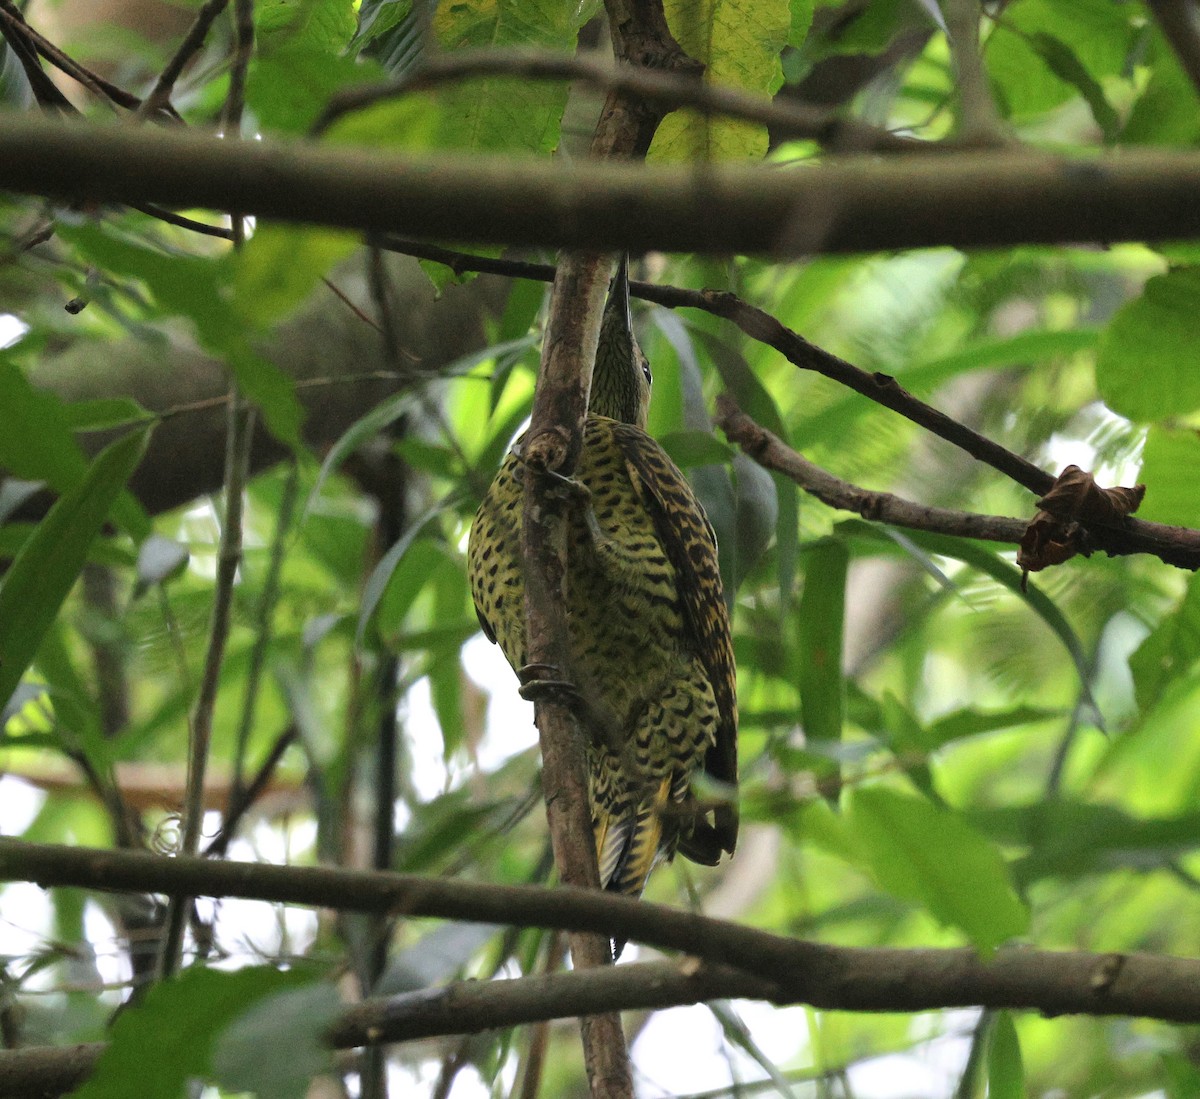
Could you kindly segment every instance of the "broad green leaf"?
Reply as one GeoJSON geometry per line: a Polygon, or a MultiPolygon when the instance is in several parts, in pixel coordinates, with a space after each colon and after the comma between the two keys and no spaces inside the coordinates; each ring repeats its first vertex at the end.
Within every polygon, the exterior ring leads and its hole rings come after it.
{"type": "Polygon", "coordinates": [[[1073,0],[1068,7],[1054,0],[1025,0],[1009,9],[986,41],[984,57],[998,101],[1014,121],[1027,121],[1065,102],[1080,89],[1072,78],[1085,73],[1095,87],[1106,77],[1119,75],[1125,63],[1132,32],[1129,13],[1107,0],[1073,0]],[[1070,46],[1052,51],[1052,65],[1038,48],[1049,39],[1059,39],[1070,46]],[[1073,58],[1068,68],[1061,63],[1064,50],[1073,58]]]}
{"type": "Polygon", "coordinates": [[[1184,268],[1150,278],[1140,296],[1119,309],[1110,322],[1098,351],[1096,365],[1096,384],[1102,399],[1117,413],[1135,421],[1152,422],[1188,414],[1200,408],[1200,373],[1195,368],[1195,348],[1200,345],[1200,269],[1184,268]]]}
{"type": "Polygon", "coordinates": [[[1196,472],[1200,467],[1200,433],[1190,429],[1155,426],[1148,431],[1143,451],[1142,466],[1138,480],[1146,485],[1146,494],[1137,517],[1173,525],[1192,527],[1200,526],[1200,498],[1196,491],[1196,472]]]}
{"type": "Polygon", "coordinates": [[[439,502],[418,518],[378,562],[364,586],[356,632],[356,644],[362,645],[369,625],[373,622],[376,610],[396,570],[408,552],[423,534],[424,528],[445,511],[446,502],[439,502]]]}
{"type": "MultiPolygon", "coordinates": [[[[705,80],[715,85],[731,87],[768,97],[778,89],[783,80],[779,56],[794,27],[788,0],[667,0],[664,8],[670,28],[684,51],[705,65],[705,80]]],[[[666,117],[656,132],[648,155],[649,159],[666,161],[723,160],[762,157],[767,149],[767,132],[762,125],[724,118],[707,117],[690,110],[676,110],[666,117]]]]}
{"type": "Polygon", "coordinates": [[[930,723],[925,729],[927,747],[931,749],[946,745],[956,740],[1053,720],[1061,720],[1067,716],[1063,711],[1025,706],[1017,706],[1010,709],[995,711],[984,711],[972,709],[963,709],[955,711],[930,723]]]}
{"type": "Polygon", "coordinates": [[[936,808],[932,803],[877,785],[850,790],[846,808],[849,824],[879,885],[897,897],[922,905],[940,923],[962,930],[980,951],[988,952],[1028,929],[1029,913],[1014,891],[1007,867],[997,849],[965,823],[958,813],[936,808]]]}
{"type": "MultiPolygon", "coordinates": [[[[44,482],[60,494],[77,487],[86,475],[88,463],[75,437],[77,426],[72,420],[71,407],[52,393],[34,387],[19,367],[0,355],[0,406],[3,410],[3,426],[0,430],[0,466],[8,475],[32,482],[44,482]]],[[[149,519],[134,498],[123,492],[116,502],[114,516],[135,539],[143,538],[149,530],[149,519]]]]}
{"type": "Polygon", "coordinates": [[[1106,142],[1115,140],[1119,125],[1117,113],[1108,101],[1100,84],[1090,73],[1069,45],[1054,35],[1043,32],[1035,32],[1026,39],[1027,43],[1056,76],[1079,92],[1090,108],[1094,119],[1104,135],[1106,142]]]}
{"type": "Polygon", "coordinates": [[[848,547],[839,539],[827,539],[817,543],[803,554],[805,579],[797,617],[799,681],[802,717],[806,740],[835,742],[841,740],[845,703],[845,693],[842,661],[846,574],[849,560],[848,547]]]}
{"type": "Polygon", "coordinates": [[[311,125],[335,91],[348,85],[369,80],[379,74],[375,65],[363,65],[345,54],[357,24],[353,0],[266,0],[255,5],[256,51],[247,79],[247,102],[262,125],[282,132],[301,133],[311,125]]]}
{"type": "Polygon", "coordinates": [[[1188,673],[1200,657],[1200,577],[1193,576],[1177,609],[1164,617],[1129,658],[1129,666],[1133,676],[1138,705],[1145,713],[1152,709],[1170,684],[1188,673]]]}
{"type": "Polygon", "coordinates": [[[780,479],[770,474],[746,455],[737,452],[731,461],[735,505],[736,559],[731,575],[731,590],[726,594],[731,606],[735,595],[766,551],[779,526],[781,508],[777,489],[780,479]]]}
{"type": "Polygon", "coordinates": [[[1116,869],[1155,870],[1168,866],[1200,845],[1200,813],[1190,811],[1174,816],[1140,817],[1116,807],[1063,798],[970,811],[967,815],[971,824],[1000,844],[1028,848],[1028,853],[1013,864],[1013,876],[1022,887],[1051,876],[1071,880],[1116,869]]]}
{"type": "Polygon", "coordinates": [[[1159,30],[1155,27],[1146,54],[1149,63],[1149,76],[1144,89],[1134,105],[1120,134],[1120,142],[1137,145],[1192,146],[1200,137],[1200,98],[1195,87],[1178,62],[1175,52],[1167,43],[1159,30]]]}
{"type": "Polygon", "coordinates": [[[324,1035],[344,1006],[334,986],[324,982],[297,988],[290,987],[258,997],[218,1036],[212,1055],[211,1078],[227,1092],[248,1092],[260,1099],[286,1099],[307,1094],[314,1078],[333,1069],[332,1054],[324,1035]],[[271,1050],[271,1056],[264,1056],[264,1050],[271,1050]]]}
{"type": "Polygon", "coordinates": [[[63,406],[63,413],[70,428],[75,431],[91,431],[108,430],[147,422],[155,418],[154,414],[141,406],[137,401],[127,397],[113,397],[71,401],[63,406]]]}
{"type": "Polygon", "coordinates": [[[384,34],[400,24],[412,10],[412,0],[363,0],[359,9],[359,24],[353,43],[359,47],[384,34]]]}
{"type": "Polygon", "coordinates": [[[1026,1091],[1020,1044],[1012,1016],[1008,1011],[1000,1011],[992,1019],[989,1038],[987,1063],[988,1099],[1025,1099],[1026,1091]]]}
{"type": "MultiPolygon", "coordinates": [[[[469,150],[522,150],[535,153],[549,153],[558,143],[562,113],[568,99],[566,83],[490,77],[464,80],[456,86],[439,89],[435,99],[441,110],[440,145],[469,150]]],[[[439,47],[448,52],[477,48],[516,46],[561,52],[574,51],[578,29],[575,6],[554,0],[459,0],[438,6],[432,23],[439,47]]]]}
{"type": "Polygon", "coordinates": [[[241,250],[231,256],[233,268],[233,302],[238,313],[255,327],[263,327],[280,319],[301,304],[329,271],[359,247],[359,237],[351,233],[270,223],[259,227],[241,250]]]}
{"type": "Polygon", "coordinates": [[[90,547],[142,455],[146,432],[134,432],[112,443],[95,459],[80,482],[58,499],[21,550],[0,585],[0,707],[7,703],[82,569],[90,547]]]}
{"type": "Polygon", "coordinates": [[[91,1078],[73,1094],[80,1099],[126,1099],[135,1094],[141,1099],[180,1099],[189,1080],[208,1076],[219,1037],[245,1012],[266,997],[309,983],[313,978],[301,970],[280,971],[269,967],[249,967],[231,973],[195,966],[174,979],[151,986],[137,1005],[122,1011],[112,1029],[110,1042],[91,1078]]]}

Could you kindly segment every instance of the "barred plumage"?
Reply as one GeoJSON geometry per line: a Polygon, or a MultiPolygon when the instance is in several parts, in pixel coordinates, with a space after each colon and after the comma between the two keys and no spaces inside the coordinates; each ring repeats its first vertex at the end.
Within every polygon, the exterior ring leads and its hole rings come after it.
{"type": "MultiPolygon", "coordinates": [[[[697,812],[690,782],[698,766],[731,788],[736,782],[736,692],[733,654],[713,531],[688,482],[659,445],[643,430],[651,376],[630,325],[627,272],[623,261],[606,308],[576,481],[591,499],[570,504],[567,584],[568,651],[558,671],[574,687],[574,713],[588,733],[590,794],[601,881],[608,890],[639,896],[655,863],[679,850],[695,861],[714,865],[736,842],[737,814],[732,802],[709,813],[697,812]]],[[[526,663],[523,582],[519,549],[524,477],[518,445],[506,459],[480,507],[471,534],[467,563],[480,624],[519,673],[526,663]]]]}

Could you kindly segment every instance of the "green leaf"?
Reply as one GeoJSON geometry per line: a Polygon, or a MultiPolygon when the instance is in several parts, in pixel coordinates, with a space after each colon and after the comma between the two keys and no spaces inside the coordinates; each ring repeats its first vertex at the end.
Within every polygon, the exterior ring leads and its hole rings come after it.
{"type": "Polygon", "coordinates": [[[1121,142],[1136,145],[1190,146],[1200,139],[1200,103],[1195,86],[1180,65],[1174,51],[1155,26],[1146,52],[1149,74],[1145,87],[1133,107],[1120,136],[1121,142]]]}
{"type": "MultiPolygon", "coordinates": [[[[3,428],[0,432],[0,467],[8,474],[24,480],[44,482],[60,494],[78,486],[86,475],[88,462],[75,438],[71,407],[51,392],[33,387],[19,367],[0,355],[0,406],[3,410],[3,428]]],[[[122,527],[136,539],[144,537],[149,529],[149,520],[133,496],[123,494],[118,500],[114,514],[122,527]]]]}
{"type": "Polygon", "coordinates": [[[1101,86],[1082,63],[1071,47],[1054,35],[1043,32],[1036,32],[1028,37],[1029,45],[1055,75],[1078,91],[1087,103],[1107,142],[1115,140],[1119,125],[1119,120],[1116,112],[1108,101],[1101,86]]]}
{"type": "Polygon", "coordinates": [[[1078,82],[1084,78],[1095,88],[1106,77],[1119,76],[1125,63],[1132,32],[1130,14],[1108,0],[1073,0],[1067,9],[1057,0],[1025,0],[1009,8],[986,42],[984,56],[997,98],[1010,117],[1017,121],[1029,120],[1061,104],[1081,90],[1078,82]],[[1070,50],[1051,48],[1046,57],[1042,49],[1048,40],[1061,38],[1070,43],[1070,50]],[[1063,52],[1070,52],[1070,63],[1064,61],[1063,52]]]}
{"type": "Polygon", "coordinates": [[[380,75],[374,63],[363,64],[345,54],[358,22],[352,0],[266,0],[255,5],[256,53],[247,78],[247,102],[264,128],[297,134],[308,129],[335,91],[347,86],[376,78],[380,75]]]}
{"type": "MultiPolygon", "coordinates": [[[[466,79],[455,86],[438,89],[435,100],[441,111],[439,145],[470,150],[521,150],[545,154],[557,146],[568,89],[566,83],[495,77],[466,79]]],[[[454,3],[438,5],[432,24],[439,47],[448,52],[467,49],[512,46],[566,53],[574,51],[578,30],[575,6],[555,0],[458,0],[454,3]]]]}
{"type": "Polygon", "coordinates": [[[100,431],[139,424],[155,419],[155,415],[130,397],[114,397],[77,400],[63,405],[63,413],[68,426],[74,431],[100,431]]]}
{"type": "Polygon", "coordinates": [[[1026,1093],[1023,1065],[1019,1041],[1012,1015],[1006,1011],[1000,1011],[994,1017],[991,1024],[987,1059],[988,1099],[1025,1099],[1026,1093]]]}
{"type": "Polygon", "coordinates": [[[414,522],[405,533],[378,562],[364,586],[356,632],[356,644],[362,646],[368,627],[372,624],[376,610],[395,572],[409,551],[422,535],[425,527],[445,511],[446,505],[443,501],[437,503],[414,522]]]}
{"type": "Polygon", "coordinates": [[[212,1079],[227,1092],[248,1092],[260,1099],[289,1099],[307,1094],[313,1078],[332,1069],[332,1054],[325,1040],[325,1033],[343,1007],[335,987],[322,983],[270,993],[257,999],[219,1034],[212,1056],[212,1079]],[[270,1050],[271,1056],[264,1056],[264,1050],[270,1050]]]}
{"type": "Polygon", "coordinates": [[[190,319],[204,348],[224,360],[236,378],[242,393],[260,409],[267,427],[281,441],[299,452],[301,448],[299,430],[304,417],[291,380],[277,367],[264,359],[251,348],[243,319],[229,300],[228,287],[230,269],[227,263],[156,250],[128,240],[102,225],[60,226],[58,232],[102,268],[114,274],[141,280],[152,292],[157,303],[165,312],[190,319]]]}
{"type": "MultiPolygon", "coordinates": [[[[793,30],[793,18],[788,0],[667,0],[663,7],[669,25],[680,45],[691,57],[705,64],[705,81],[769,97],[779,88],[783,79],[779,56],[793,30]]],[[[647,159],[667,161],[721,160],[762,157],[767,150],[768,136],[764,125],[704,115],[690,110],[676,110],[664,119],[653,139],[647,159]]]]}
{"type": "Polygon", "coordinates": [[[1137,517],[1168,524],[1191,527],[1200,526],[1200,498],[1196,491],[1196,470],[1200,468],[1200,434],[1194,430],[1155,426],[1148,431],[1138,480],[1146,485],[1146,495],[1137,517]]]}
{"type": "MultiPolygon", "coordinates": [[[[282,972],[266,967],[250,967],[229,973],[195,966],[174,979],[151,986],[137,1004],[120,1013],[112,1029],[110,1042],[93,1075],[74,1095],[79,1099],[125,1099],[136,1094],[141,1099],[180,1099],[189,1080],[207,1076],[219,1036],[245,1012],[263,998],[310,982],[312,977],[296,970],[282,972]]],[[[267,1048],[271,1049],[273,1059],[278,1050],[273,1042],[267,1048]]]]}
{"type": "Polygon", "coordinates": [[[1169,686],[1186,675],[1200,658],[1200,577],[1193,576],[1177,609],[1164,617],[1145,638],[1129,659],[1138,706],[1144,712],[1149,712],[1169,686]]]}
{"type": "Polygon", "coordinates": [[[1008,870],[997,849],[965,823],[959,814],[937,808],[929,802],[879,785],[855,789],[848,794],[846,815],[878,884],[894,896],[920,904],[942,924],[962,930],[981,951],[987,952],[1028,929],[1029,913],[1012,888],[1008,870]]]}
{"type": "Polygon", "coordinates": [[[331,230],[290,226],[271,223],[260,226],[240,250],[232,255],[234,304],[239,313],[252,324],[261,328],[281,318],[301,304],[331,269],[358,249],[360,241],[356,234],[331,230]]]}
{"type": "Polygon", "coordinates": [[[22,548],[0,586],[0,708],[7,703],[83,567],[90,546],[141,457],[146,439],[144,430],[129,434],[109,445],[98,455],[79,484],[61,496],[22,548]]]}
{"type": "Polygon", "coordinates": [[[969,822],[998,843],[1027,848],[1029,852],[1012,865],[1013,876],[1022,888],[1051,876],[1071,880],[1116,869],[1131,869],[1144,872],[1168,867],[1200,845],[1200,812],[1190,811],[1174,816],[1140,817],[1111,806],[1090,804],[1066,798],[970,811],[969,822]]]}
{"type": "Polygon", "coordinates": [[[659,440],[660,444],[679,468],[688,468],[696,466],[725,464],[733,459],[735,452],[730,446],[717,438],[709,432],[701,431],[678,431],[662,436],[659,440]]]}
{"type": "Polygon", "coordinates": [[[850,556],[846,543],[839,539],[825,539],[803,553],[805,581],[797,615],[799,683],[802,716],[806,740],[834,742],[841,740],[845,703],[844,675],[842,666],[846,575],[850,556]]]}
{"type": "Polygon", "coordinates": [[[1188,414],[1200,408],[1200,373],[1195,368],[1195,348],[1200,345],[1200,269],[1184,268],[1148,279],[1141,296],[1120,308],[1111,320],[1099,348],[1096,363],[1096,383],[1101,397],[1115,412],[1135,421],[1152,422],[1188,414]]]}

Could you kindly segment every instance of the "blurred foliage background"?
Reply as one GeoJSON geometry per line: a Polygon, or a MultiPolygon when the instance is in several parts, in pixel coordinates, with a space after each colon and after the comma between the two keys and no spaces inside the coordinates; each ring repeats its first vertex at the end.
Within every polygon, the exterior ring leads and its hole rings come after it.
{"type": "MultiPolygon", "coordinates": [[[[369,866],[498,882],[552,881],[532,719],[502,658],[479,635],[463,572],[467,530],[481,495],[531,407],[545,289],[538,281],[456,277],[444,266],[366,251],[352,235],[258,224],[243,249],[124,209],[80,212],[9,197],[0,207],[6,258],[0,269],[0,470],[1,633],[33,663],[8,702],[0,735],[0,830],[35,841],[171,849],[177,838],[189,721],[209,638],[223,495],[197,454],[220,460],[226,367],[253,404],[262,437],[245,491],[244,548],[216,707],[204,843],[233,858],[369,866]],[[90,459],[113,432],[152,431],[152,461],[122,490],[137,454],[128,440],[90,459]],[[72,506],[41,518],[39,485],[72,506]]],[[[872,525],[833,511],[734,453],[708,426],[713,397],[724,388],[811,460],[857,485],[962,510],[1031,517],[1029,494],[897,416],[790,364],[711,315],[642,306],[636,320],[656,377],[650,429],[691,476],[719,535],[738,655],[744,835],[735,859],[710,871],[679,862],[653,876],[648,897],[777,931],[847,945],[1000,946],[1198,954],[1200,589],[1189,575],[1151,558],[1079,558],[1021,584],[1012,549],[872,525]]],[[[657,283],[733,290],[818,345],[905,387],[1053,472],[1074,461],[1106,484],[1147,484],[1141,517],[1198,527],[1200,250],[1187,243],[864,255],[777,265],[746,257],[645,256],[639,273],[657,283]]],[[[1200,101],[1149,5],[1134,2],[917,0],[667,3],[672,30],[716,82],[808,103],[934,145],[983,117],[995,139],[1068,154],[1133,145],[1192,147],[1200,136],[1200,101]],[[979,29],[982,82],[963,92],[964,26],[979,29]]],[[[178,1094],[189,1072],[209,1079],[209,1094],[304,1094],[361,1094],[353,1064],[328,1065],[313,1043],[338,998],[559,967],[563,943],[542,932],[339,917],[245,902],[199,903],[186,944],[189,969],[120,1016],[112,1057],[85,1094],[178,1094]]],[[[729,1002],[628,1019],[639,1095],[996,1096],[1200,1096],[1200,1049],[1193,1029],[1134,1020],[947,1012],[877,1017],[729,1002]]],[[[245,133],[304,135],[334,91],[409,71],[427,50],[516,44],[566,52],[607,46],[598,3],[259,0],[245,133]]],[[[98,1040],[116,1007],[153,978],[163,915],[155,901],[8,885],[0,889],[0,1028],[7,1046],[98,1040]]],[[[341,119],[323,139],[381,147],[572,155],[588,139],[600,100],[557,84],[489,77],[384,103],[341,119]]],[[[386,1075],[396,1095],[572,1095],[585,1088],[576,1027],[570,1023],[391,1048],[386,1075]]],[[[195,4],[169,8],[162,28],[137,9],[86,13],[45,0],[27,18],[77,59],[144,94],[192,20],[195,4]]],[[[650,159],[766,157],[783,172],[837,153],[679,112],[660,128],[650,159]]],[[[233,28],[222,14],[172,99],[189,125],[212,126],[227,93],[233,28]]],[[[7,48],[0,85],[8,109],[33,109],[29,81],[7,48]]],[[[104,107],[75,83],[65,92],[88,115],[104,107]]]]}

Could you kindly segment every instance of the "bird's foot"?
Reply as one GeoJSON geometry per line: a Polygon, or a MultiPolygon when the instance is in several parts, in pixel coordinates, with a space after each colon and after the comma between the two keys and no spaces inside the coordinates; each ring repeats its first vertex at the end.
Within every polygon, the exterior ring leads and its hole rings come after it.
{"type": "Polygon", "coordinates": [[[530,663],[522,667],[517,673],[520,683],[518,691],[522,698],[534,702],[550,700],[562,703],[573,708],[580,708],[583,703],[582,697],[576,685],[563,678],[561,671],[557,666],[544,663],[530,663]]]}

